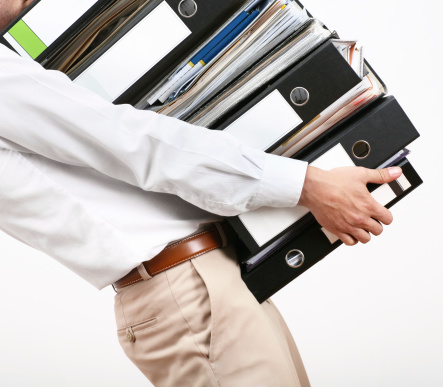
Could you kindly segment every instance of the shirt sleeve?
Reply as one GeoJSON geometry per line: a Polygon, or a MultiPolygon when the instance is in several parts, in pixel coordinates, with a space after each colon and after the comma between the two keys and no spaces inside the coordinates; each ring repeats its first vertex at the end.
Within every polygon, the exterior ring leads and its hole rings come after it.
{"type": "Polygon", "coordinates": [[[224,131],[213,131],[151,112],[138,110],[128,105],[113,105],[86,89],[71,82],[69,78],[60,72],[44,70],[39,64],[19,56],[0,44],[0,148],[32,152],[63,163],[92,168],[111,177],[150,191],[174,194],[203,209],[224,216],[232,216],[264,206],[277,207],[291,207],[297,204],[302,190],[307,163],[272,155],[243,145],[224,131]]]}

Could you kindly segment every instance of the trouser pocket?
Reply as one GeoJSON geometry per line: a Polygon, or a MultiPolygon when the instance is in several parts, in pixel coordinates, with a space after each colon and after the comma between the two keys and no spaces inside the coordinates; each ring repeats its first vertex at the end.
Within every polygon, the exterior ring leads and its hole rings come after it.
{"type": "Polygon", "coordinates": [[[176,386],[205,387],[217,385],[212,368],[209,362],[211,342],[211,309],[207,290],[204,282],[190,261],[155,276],[147,281],[140,282],[116,295],[115,308],[119,341],[124,351],[131,360],[155,386],[176,386]]]}
{"type": "Polygon", "coordinates": [[[154,317],[142,322],[134,324],[130,326],[118,329],[117,332],[119,340],[126,340],[130,342],[135,342],[137,338],[137,334],[141,334],[146,330],[152,328],[156,326],[158,322],[157,318],[154,317]]]}

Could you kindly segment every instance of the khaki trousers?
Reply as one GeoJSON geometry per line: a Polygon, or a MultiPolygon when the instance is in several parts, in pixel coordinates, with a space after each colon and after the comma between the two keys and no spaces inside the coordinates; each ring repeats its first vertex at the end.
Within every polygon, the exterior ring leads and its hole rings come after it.
{"type": "Polygon", "coordinates": [[[235,387],[273,387],[310,386],[301,358],[292,337],[279,312],[270,300],[259,305],[242,280],[234,252],[229,248],[215,250],[159,274],[149,280],[138,283],[119,292],[115,298],[115,309],[119,341],[126,354],[155,386],[166,387],[208,387],[212,386],[235,387]]]}

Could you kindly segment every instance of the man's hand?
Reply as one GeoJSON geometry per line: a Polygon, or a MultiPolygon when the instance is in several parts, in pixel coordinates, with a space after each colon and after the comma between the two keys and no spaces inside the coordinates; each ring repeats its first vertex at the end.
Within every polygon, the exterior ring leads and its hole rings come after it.
{"type": "Polygon", "coordinates": [[[369,242],[371,238],[370,233],[374,235],[380,235],[383,230],[382,224],[389,225],[393,219],[391,212],[373,199],[366,186],[369,183],[381,184],[390,182],[401,176],[402,172],[401,168],[397,167],[375,170],[358,167],[348,167],[338,168],[327,171],[309,166],[299,204],[308,208],[322,226],[337,236],[347,245],[354,245],[359,241],[363,243],[369,242]]]}

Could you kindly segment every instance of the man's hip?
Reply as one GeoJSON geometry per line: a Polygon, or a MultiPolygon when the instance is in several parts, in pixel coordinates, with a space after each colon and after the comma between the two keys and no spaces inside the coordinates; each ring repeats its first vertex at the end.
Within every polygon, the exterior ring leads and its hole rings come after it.
{"type": "Polygon", "coordinates": [[[217,249],[164,271],[145,281],[141,281],[118,292],[115,299],[115,308],[119,340],[125,352],[138,368],[157,386],[262,386],[267,387],[308,386],[309,382],[295,344],[281,316],[270,301],[259,305],[242,280],[233,247],[217,249]]]}

